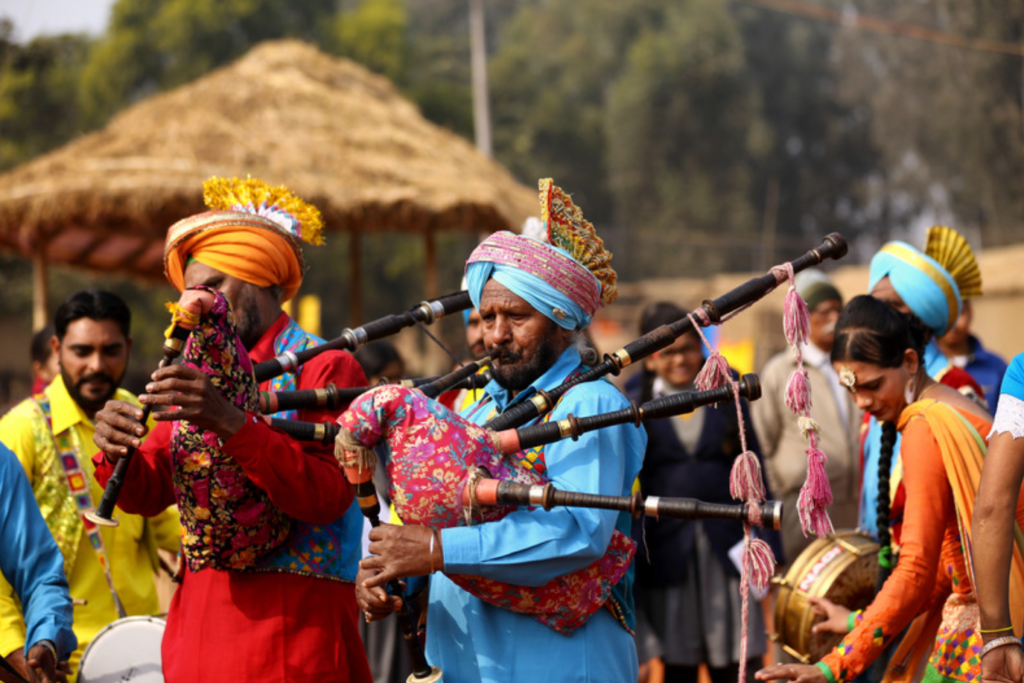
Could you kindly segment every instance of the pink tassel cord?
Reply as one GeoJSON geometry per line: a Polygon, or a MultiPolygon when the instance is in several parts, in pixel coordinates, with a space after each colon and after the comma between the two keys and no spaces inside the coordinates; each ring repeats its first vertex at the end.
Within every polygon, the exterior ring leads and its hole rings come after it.
{"type": "Polygon", "coordinates": [[[703,367],[694,380],[695,385],[702,391],[713,389],[729,384],[732,378],[729,373],[729,368],[727,360],[716,351],[713,351],[706,361],[703,367]]]}
{"type": "Polygon", "coordinates": [[[834,531],[827,513],[827,506],[832,504],[833,498],[825,467],[827,457],[824,452],[817,448],[817,435],[811,431],[811,447],[807,449],[808,463],[808,473],[807,478],[798,498],[798,511],[805,534],[809,531],[820,537],[824,537],[834,531]]]}
{"type": "Polygon", "coordinates": [[[809,314],[806,304],[800,296],[795,287],[791,286],[786,296],[784,307],[784,332],[787,340],[791,346],[797,346],[806,343],[809,335],[809,314]]]}
{"type": "Polygon", "coordinates": [[[771,270],[780,283],[788,279],[790,285],[785,299],[783,326],[786,338],[796,359],[797,367],[788,379],[784,400],[788,408],[799,417],[801,430],[811,446],[807,449],[808,463],[807,477],[799,495],[798,506],[802,530],[805,535],[814,534],[820,538],[832,532],[832,525],[827,512],[827,507],[832,501],[831,489],[824,469],[826,456],[817,446],[818,424],[810,418],[809,412],[812,406],[811,389],[808,375],[804,365],[800,346],[806,343],[809,335],[809,314],[806,304],[800,296],[795,286],[795,275],[791,264],[787,263],[771,270]]]}
{"type": "Polygon", "coordinates": [[[751,451],[745,451],[735,459],[730,476],[730,495],[734,498],[740,500],[754,500],[758,502],[765,500],[766,494],[762,476],[761,466],[755,454],[751,451]]]}
{"type": "Polygon", "coordinates": [[[801,365],[795,370],[791,374],[788,380],[784,398],[786,406],[795,414],[799,415],[808,413],[812,406],[810,385],[807,371],[801,365]]]}

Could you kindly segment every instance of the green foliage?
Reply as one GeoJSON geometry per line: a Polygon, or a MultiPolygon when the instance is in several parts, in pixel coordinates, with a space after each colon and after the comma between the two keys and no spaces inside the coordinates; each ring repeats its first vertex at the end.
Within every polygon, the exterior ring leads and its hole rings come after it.
{"type": "Polygon", "coordinates": [[[15,44],[12,40],[13,25],[7,21],[0,21],[0,170],[8,169],[64,143],[80,131],[80,126],[75,87],[89,42],[84,36],[68,35],[38,38],[24,45],[15,44]]]}
{"type": "MultiPolygon", "coordinates": [[[[629,227],[674,234],[678,239],[670,268],[723,265],[708,262],[708,257],[686,248],[686,238],[691,231],[706,234],[726,232],[735,237],[750,232],[757,215],[751,204],[749,160],[762,150],[753,146],[757,138],[750,134],[760,126],[755,96],[746,74],[740,33],[718,0],[690,0],[666,6],[663,16],[639,32],[614,83],[609,88],[607,115],[609,177],[620,222],[629,227]]],[[[632,264],[654,273],[664,261],[661,251],[652,251],[632,264]]]]}
{"type": "Polygon", "coordinates": [[[164,0],[118,0],[114,7],[110,26],[91,54],[83,75],[82,104],[91,125],[99,125],[120,108],[155,91],[171,88],[192,80],[242,55],[256,44],[265,40],[292,37],[321,42],[334,14],[333,0],[164,0]]]}
{"type": "Polygon", "coordinates": [[[397,80],[404,74],[407,47],[405,37],[408,24],[408,19],[403,0],[362,0],[357,9],[338,14],[333,21],[333,40],[337,53],[355,60],[393,80],[397,80]]]}

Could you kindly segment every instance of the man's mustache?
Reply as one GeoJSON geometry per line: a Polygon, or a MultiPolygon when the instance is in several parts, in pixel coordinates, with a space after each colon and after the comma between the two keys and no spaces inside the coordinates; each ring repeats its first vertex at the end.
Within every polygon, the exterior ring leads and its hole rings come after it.
{"type": "Polygon", "coordinates": [[[106,373],[99,372],[84,376],[76,383],[76,387],[80,388],[85,384],[90,382],[99,381],[105,382],[111,384],[115,383],[113,377],[106,373]]]}
{"type": "Polygon", "coordinates": [[[490,354],[493,362],[502,363],[513,363],[522,360],[522,353],[520,353],[513,351],[507,347],[495,347],[490,350],[490,354]]]}

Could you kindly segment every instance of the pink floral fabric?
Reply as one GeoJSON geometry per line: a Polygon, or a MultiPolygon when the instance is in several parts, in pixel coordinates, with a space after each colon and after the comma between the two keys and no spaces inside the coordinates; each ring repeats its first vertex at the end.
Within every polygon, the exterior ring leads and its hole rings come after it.
{"type": "MultiPolygon", "coordinates": [[[[265,492],[256,486],[237,463],[221,450],[222,443],[215,433],[203,430],[187,421],[175,422],[170,446],[176,495],[183,528],[183,551],[190,571],[197,572],[204,568],[242,570],[251,567],[256,561],[285,540],[290,530],[290,519],[274,506],[265,492]]],[[[215,387],[236,406],[251,412],[258,412],[258,394],[250,359],[237,337],[227,301],[222,294],[209,289],[216,297],[211,311],[192,332],[182,356],[184,364],[194,367],[209,375],[215,387]]]]}
{"type": "MultiPolygon", "coordinates": [[[[530,484],[547,483],[537,471],[517,465],[497,452],[488,430],[471,423],[416,390],[390,385],[373,389],[357,399],[337,422],[367,448],[386,442],[391,455],[387,468],[391,484],[390,493],[399,517],[407,523],[446,528],[465,524],[462,498],[470,467],[485,467],[495,479],[530,484]]],[[[635,552],[635,542],[616,530],[603,557],[585,568],[553,580],[541,587],[518,586],[476,576],[458,575],[449,577],[459,586],[492,605],[527,614],[560,633],[571,634],[608,601],[613,586],[624,576],[635,552]]],[[[474,515],[474,522],[498,521],[515,509],[511,507],[491,507],[474,515]]]]}

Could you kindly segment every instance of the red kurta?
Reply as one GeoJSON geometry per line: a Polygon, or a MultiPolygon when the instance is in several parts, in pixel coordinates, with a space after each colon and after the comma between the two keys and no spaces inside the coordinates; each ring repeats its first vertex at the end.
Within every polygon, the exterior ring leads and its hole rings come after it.
{"type": "MultiPolygon", "coordinates": [[[[198,681],[245,681],[280,682],[306,680],[369,683],[372,679],[357,626],[359,616],[352,584],[285,573],[252,573],[207,569],[194,574],[187,571],[170,607],[162,648],[164,678],[169,683],[194,683],[198,681]]],[[[245,425],[222,447],[285,514],[308,523],[330,523],[342,516],[353,502],[353,492],[336,463],[331,447],[296,441],[248,414],[245,425]]],[[[169,449],[173,423],[161,422],[132,459],[118,503],[125,511],[151,516],[176,503],[169,449]]],[[[303,365],[297,389],[324,387],[331,381],[340,387],[367,385],[365,375],[353,357],[344,351],[328,351],[303,365]]],[[[284,313],[249,352],[254,364],[273,357],[273,341],[289,321],[284,313]]],[[[299,410],[299,419],[314,422],[333,421],[337,414],[328,410],[299,410]]],[[[97,480],[105,484],[114,469],[100,453],[95,459],[97,480]]]]}

